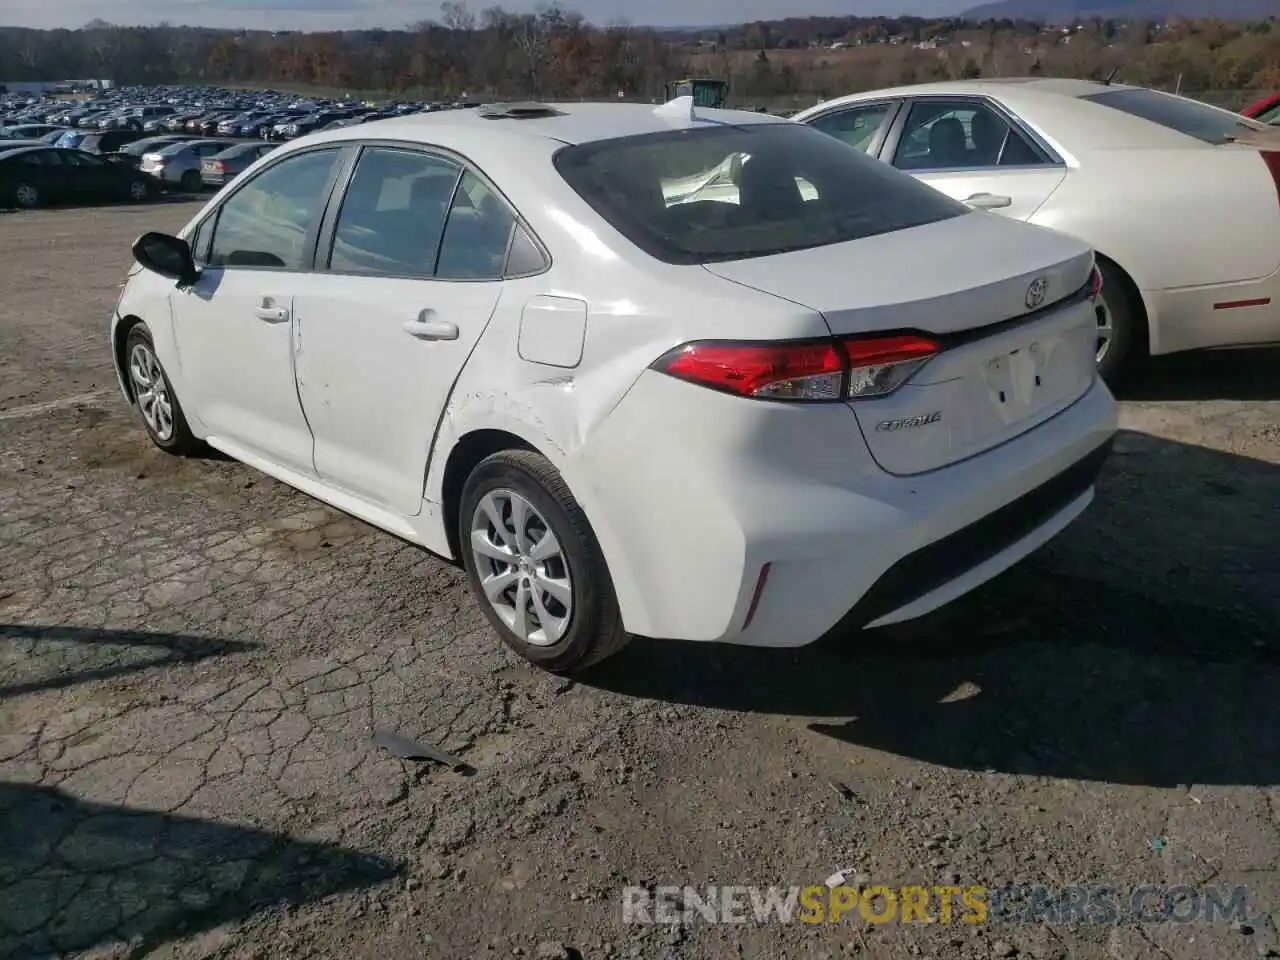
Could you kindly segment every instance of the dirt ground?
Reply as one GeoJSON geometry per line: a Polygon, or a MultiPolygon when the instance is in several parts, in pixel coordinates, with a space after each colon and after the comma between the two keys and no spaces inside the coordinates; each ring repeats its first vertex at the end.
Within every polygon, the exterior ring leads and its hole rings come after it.
{"type": "Polygon", "coordinates": [[[1261,351],[1160,362],[1125,398],[1122,432],[1091,511],[1047,549],[953,608],[945,622],[785,653],[641,640],[577,684],[533,671],[499,648],[454,569],[228,460],[174,460],[153,449],[116,392],[106,344],[108,318],[137,233],[180,226],[194,206],[162,205],[0,215],[0,958],[51,955],[262,958],[883,958],[1063,957],[1168,960],[1280,956],[1280,550],[1280,357],[1261,351]],[[1124,899],[1139,886],[1247,889],[1247,915],[1192,922],[1084,922],[1061,913],[999,923],[870,924],[855,911],[839,923],[735,923],[623,924],[623,887],[821,884],[838,869],[859,885],[1114,887],[1124,899]],[[384,728],[459,753],[467,769],[394,759],[371,741],[384,728]]]}

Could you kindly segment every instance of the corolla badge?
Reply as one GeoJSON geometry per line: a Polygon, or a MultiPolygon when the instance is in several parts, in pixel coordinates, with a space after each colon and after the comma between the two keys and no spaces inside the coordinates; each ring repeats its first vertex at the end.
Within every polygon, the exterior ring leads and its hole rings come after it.
{"type": "Polygon", "coordinates": [[[1042,276],[1034,279],[1028,288],[1025,297],[1025,304],[1028,309],[1032,310],[1036,309],[1042,305],[1046,299],[1048,284],[1047,278],[1042,276]]]}
{"type": "Polygon", "coordinates": [[[938,422],[942,419],[942,411],[935,411],[930,413],[906,418],[880,421],[876,425],[875,429],[880,432],[890,432],[919,427],[938,422]]]}

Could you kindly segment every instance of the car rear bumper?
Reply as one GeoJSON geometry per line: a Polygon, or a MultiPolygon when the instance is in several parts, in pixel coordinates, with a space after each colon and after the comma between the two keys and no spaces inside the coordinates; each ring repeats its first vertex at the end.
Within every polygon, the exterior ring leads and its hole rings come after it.
{"type": "Polygon", "coordinates": [[[995,576],[1052,538],[1085,509],[1118,423],[1115,401],[1099,380],[1071,407],[1013,440],[952,466],[907,478],[892,477],[874,466],[847,408],[758,403],[708,391],[648,372],[565,467],[565,477],[583,505],[606,555],[628,631],[651,636],[781,647],[807,645],[838,626],[874,626],[922,616],[995,576]],[[831,441],[847,432],[847,444],[831,441]]]}
{"type": "Polygon", "coordinates": [[[1268,344],[1280,342],[1280,271],[1266,278],[1238,283],[1144,291],[1151,328],[1150,346],[1152,354],[1165,354],[1205,348],[1268,344]]]}

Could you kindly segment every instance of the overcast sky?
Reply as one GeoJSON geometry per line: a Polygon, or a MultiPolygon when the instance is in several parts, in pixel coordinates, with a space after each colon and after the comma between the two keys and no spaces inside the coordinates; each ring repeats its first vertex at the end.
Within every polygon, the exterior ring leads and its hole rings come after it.
{"type": "MultiPolygon", "coordinates": [[[[170,23],[222,27],[311,30],[381,27],[397,28],[420,20],[439,18],[439,0],[0,0],[0,24],[48,27],[78,27],[95,18],[122,24],[170,23]]],[[[954,11],[968,5],[950,0],[580,0],[563,4],[599,24],[625,19],[634,23],[671,26],[717,24],[813,15],[891,15],[906,12],[928,15],[954,11]]],[[[514,12],[536,9],[537,0],[513,0],[499,5],[490,0],[471,0],[474,11],[496,4],[514,12]]]]}

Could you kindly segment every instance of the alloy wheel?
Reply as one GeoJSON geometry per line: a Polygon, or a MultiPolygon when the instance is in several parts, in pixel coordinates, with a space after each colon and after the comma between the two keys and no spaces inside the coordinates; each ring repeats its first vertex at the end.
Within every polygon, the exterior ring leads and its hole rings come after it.
{"type": "Polygon", "coordinates": [[[158,440],[165,442],[172,438],[174,427],[173,405],[162,369],[153,349],[148,344],[138,343],[131,350],[129,365],[130,378],[138,405],[147,426],[158,440]]]}
{"type": "Polygon", "coordinates": [[[1105,303],[1105,296],[1096,304],[1095,309],[1097,324],[1097,337],[1096,360],[1101,365],[1109,350],[1114,338],[1114,328],[1111,312],[1105,303]]]}
{"type": "Polygon", "coordinates": [[[573,597],[571,575],[565,553],[548,522],[531,502],[520,494],[507,488],[488,491],[476,505],[471,524],[471,547],[481,589],[498,616],[517,637],[534,646],[550,646],[560,641],[568,629],[573,611],[573,597]]]}
{"type": "Polygon", "coordinates": [[[39,201],[39,195],[36,188],[28,184],[20,184],[15,191],[15,196],[19,205],[25,208],[31,208],[36,206],[39,201]]]}

